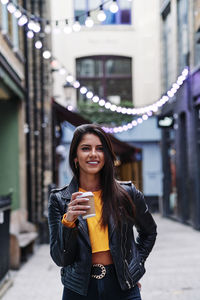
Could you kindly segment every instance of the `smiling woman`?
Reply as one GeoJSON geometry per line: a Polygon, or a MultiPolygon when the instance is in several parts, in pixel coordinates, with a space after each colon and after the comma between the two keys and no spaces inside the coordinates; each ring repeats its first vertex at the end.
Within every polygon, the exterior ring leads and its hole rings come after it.
{"type": "Polygon", "coordinates": [[[62,282],[64,286],[63,300],[79,300],[84,299],[91,300],[108,299],[123,300],[127,299],[134,300],[141,300],[138,282],[145,272],[144,263],[152,249],[156,238],[156,225],[150,213],[142,195],[131,182],[121,184],[114,179],[114,165],[115,157],[109,137],[99,126],[90,124],[80,126],[75,130],[70,149],[69,160],[74,176],[70,185],[60,189],[53,190],[50,196],[49,207],[50,247],[52,258],[58,266],[62,266],[61,272],[62,282]],[[94,198],[95,214],[85,219],[86,212],[91,209],[89,199],[85,196],[84,192],[94,198]],[[138,229],[137,245],[133,235],[133,224],[138,229]]]}

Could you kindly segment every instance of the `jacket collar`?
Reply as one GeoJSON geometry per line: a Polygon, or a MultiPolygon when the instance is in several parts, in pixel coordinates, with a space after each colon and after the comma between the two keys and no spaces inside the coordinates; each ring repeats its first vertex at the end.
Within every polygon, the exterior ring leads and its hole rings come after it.
{"type": "Polygon", "coordinates": [[[61,197],[67,200],[70,200],[71,198],[71,196],[73,193],[78,191],[78,183],[76,178],[74,177],[73,177],[70,183],[67,187],[62,190],[61,197]]]}

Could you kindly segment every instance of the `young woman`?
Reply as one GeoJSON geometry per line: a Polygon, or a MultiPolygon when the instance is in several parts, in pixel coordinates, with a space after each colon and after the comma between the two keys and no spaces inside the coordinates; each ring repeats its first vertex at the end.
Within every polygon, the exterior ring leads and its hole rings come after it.
{"type": "Polygon", "coordinates": [[[70,184],[60,189],[53,190],[50,196],[49,207],[50,253],[55,263],[61,267],[61,276],[64,287],[63,300],[98,300],[102,299],[107,300],[141,300],[138,282],[145,272],[144,263],[154,245],[156,237],[156,225],[150,213],[142,195],[131,182],[119,183],[114,177],[114,165],[115,157],[109,137],[98,125],[81,125],[75,130],[70,149],[69,160],[74,176],[70,184]],[[94,193],[96,216],[84,220],[82,216],[89,207],[87,198],[76,198],[87,190],[94,193]],[[136,242],[133,233],[133,225],[135,225],[138,232],[136,242]]]}

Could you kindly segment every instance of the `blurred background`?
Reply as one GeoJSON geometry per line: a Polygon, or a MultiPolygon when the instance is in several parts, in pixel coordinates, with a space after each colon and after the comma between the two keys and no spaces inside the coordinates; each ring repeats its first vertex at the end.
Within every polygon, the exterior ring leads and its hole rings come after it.
{"type": "Polygon", "coordinates": [[[116,178],[120,180],[131,180],[144,194],[151,212],[157,214],[161,223],[164,217],[188,226],[196,236],[200,229],[200,0],[67,0],[0,0],[0,207],[0,287],[8,280],[10,269],[19,269],[38,245],[48,244],[49,240],[47,218],[48,197],[51,189],[68,184],[72,177],[68,161],[70,143],[76,126],[86,123],[99,123],[110,136],[116,156],[116,178]]]}

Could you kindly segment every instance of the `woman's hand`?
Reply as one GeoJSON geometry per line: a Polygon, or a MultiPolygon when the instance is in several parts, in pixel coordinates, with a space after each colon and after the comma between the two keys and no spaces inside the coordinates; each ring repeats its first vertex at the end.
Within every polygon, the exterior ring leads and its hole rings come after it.
{"type": "Polygon", "coordinates": [[[66,216],[66,221],[70,222],[74,222],[80,214],[81,215],[82,215],[86,213],[87,209],[91,208],[88,205],[89,198],[78,198],[77,200],[77,196],[82,194],[82,192],[75,192],[74,194],[73,192],[69,205],[68,203],[68,208],[66,216]]]}

